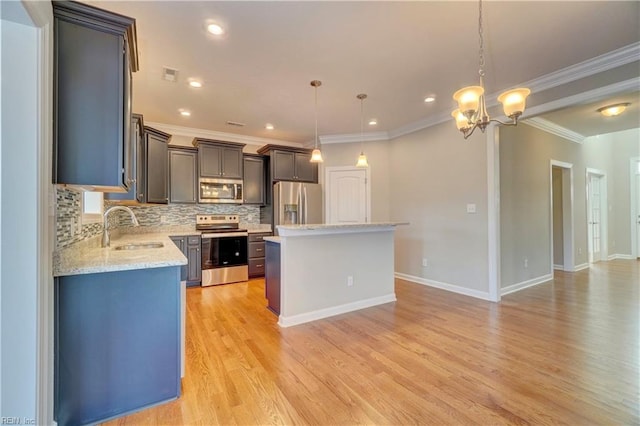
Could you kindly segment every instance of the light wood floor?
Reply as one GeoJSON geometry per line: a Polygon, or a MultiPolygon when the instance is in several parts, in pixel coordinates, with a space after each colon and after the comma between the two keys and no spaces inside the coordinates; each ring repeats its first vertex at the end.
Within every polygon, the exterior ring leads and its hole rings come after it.
{"type": "Polygon", "coordinates": [[[188,289],[188,302],[186,375],[181,399],[109,423],[126,425],[159,424],[319,425],[354,424],[572,424],[640,424],[639,297],[639,261],[618,260],[596,264],[591,269],[575,273],[556,272],[554,281],[506,296],[499,305],[399,280],[396,280],[397,302],[285,329],[278,328],[275,316],[265,308],[263,280],[217,287],[188,289]]]}

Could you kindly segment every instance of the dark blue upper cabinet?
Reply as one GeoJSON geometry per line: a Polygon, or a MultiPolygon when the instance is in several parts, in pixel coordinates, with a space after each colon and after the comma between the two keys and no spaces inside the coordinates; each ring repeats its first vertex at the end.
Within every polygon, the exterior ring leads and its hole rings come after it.
{"type": "Polygon", "coordinates": [[[132,73],[138,70],[135,20],[81,3],[66,1],[53,1],[54,21],[54,159],[53,182],[87,187],[106,192],[127,192],[134,178],[133,171],[133,159],[129,158],[131,139],[131,111],[132,73]]]}

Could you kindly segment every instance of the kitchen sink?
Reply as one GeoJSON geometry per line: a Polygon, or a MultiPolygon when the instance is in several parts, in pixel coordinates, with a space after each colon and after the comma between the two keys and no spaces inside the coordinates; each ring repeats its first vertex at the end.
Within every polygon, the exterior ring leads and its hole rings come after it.
{"type": "Polygon", "coordinates": [[[146,242],[144,243],[132,243],[120,245],[113,248],[116,250],[133,250],[144,249],[161,248],[165,245],[161,242],[146,242]]]}

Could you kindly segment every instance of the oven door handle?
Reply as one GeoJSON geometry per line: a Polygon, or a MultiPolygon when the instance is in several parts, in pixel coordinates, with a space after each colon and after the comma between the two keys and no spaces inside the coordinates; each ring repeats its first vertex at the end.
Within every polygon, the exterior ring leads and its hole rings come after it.
{"type": "Polygon", "coordinates": [[[248,233],[246,232],[226,232],[224,233],[202,233],[201,236],[203,238],[217,238],[236,237],[248,237],[248,233]]]}

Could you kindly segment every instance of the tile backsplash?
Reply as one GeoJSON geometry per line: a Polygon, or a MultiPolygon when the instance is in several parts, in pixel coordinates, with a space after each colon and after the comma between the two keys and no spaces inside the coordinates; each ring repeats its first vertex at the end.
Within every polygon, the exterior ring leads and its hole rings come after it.
{"type": "MultiPolygon", "coordinates": [[[[150,226],[191,225],[195,226],[195,214],[234,214],[240,216],[240,222],[248,224],[260,224],[260,207],[255,205],[232,205],[216,204],[204,205],[175,204],[171,205],[129,205],[139,222],[141,227],[150,226]]],[[[102,223],[81,224],[81,192],[65,187],[56,187],[56,248],[62,248],[69,245],[101,234],[103,229],[102,223]]],[[[127,212],[115,212],[110,215],[109,224],[110,229],[127,228],[132,226],[131,220],[127,212]]],[[[107,200],[104,205],[105,209],[119,203],[107,200]]]]}

